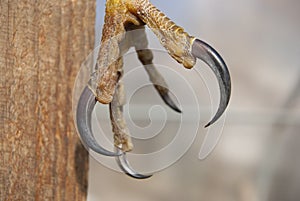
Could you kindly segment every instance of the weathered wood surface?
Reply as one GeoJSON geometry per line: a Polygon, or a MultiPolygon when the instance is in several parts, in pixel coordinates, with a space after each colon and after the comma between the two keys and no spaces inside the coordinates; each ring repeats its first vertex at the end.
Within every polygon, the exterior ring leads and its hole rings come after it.
{"type": "Polygon", "coordinates": [[[72,113],[72,90],[75,77],[81,63],[92,49],[94,44],[95,1],[78,0],[74,1],[69,0],[63,1],[52,0],[48,1],[16,1],[0,0],[0,117],[0,200],[65,200],[70,201],[86,199],[87,187],[88,155],[80,143],[74,128],[72,113]]]}

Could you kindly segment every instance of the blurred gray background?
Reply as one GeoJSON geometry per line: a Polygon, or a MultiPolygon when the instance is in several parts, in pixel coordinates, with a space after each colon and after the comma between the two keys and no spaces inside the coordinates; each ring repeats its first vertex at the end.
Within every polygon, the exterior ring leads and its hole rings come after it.
{"type": "MultiPolygon", "coordinates": [[[[206,132],[203,127],[210,117],[211,112],[205,110],[197,137],[190,150],[176,163],[170,167],[156,174],[150,179],[141,181],[135,180],[117,172],[110,170],[91,158],[90,163],[88,200],[92,201],[101,200],[147,201],[158,200],[169,201],[174,200],[197,201],[285,201],[300,200],[300,134],[300,81],[300,1],[292,0],[243,0],[237,1],[205,0],[165,1],[152,0],[151,2],[190,34],[199,37],[215,47],[225,60],[230,70],[232,79],[232,96],[226,117],[223,133],[218,144],[211,154],[204,160],[198,160],[198,153],[206,132]]],[[[99,45],[100,32],[103,24],[104,0],[97,0],[97,5],[96,45],[99,45]]],[[[200,107],[211,108],[210,100],[204,100],[200,107]]],[[[217,83],[210,90],[218,95],[217,83]]],[[[214,76],[208,72],[208,79],[216,82],[214,76]]],[[[136,103],[142,103],[144,99],[136,97],[136,103]]],[[[155,40],[155,36],[149,36],[150,41],[155,40]]],[[[205,99],[207,93],[200,94],[205,99]]],[[[140,97],[146,96],[141,93],[140,97]]]]}

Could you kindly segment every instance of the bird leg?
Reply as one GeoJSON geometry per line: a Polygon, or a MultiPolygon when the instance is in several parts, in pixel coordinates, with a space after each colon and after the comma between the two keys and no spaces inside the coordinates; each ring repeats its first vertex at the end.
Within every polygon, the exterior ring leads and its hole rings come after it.
{"type": "Polygon", "coordinates": [[[208,126],[217,121],[224,112],[229,102],[231,91],[231,81],[229,72],[225,63],[221,56],[210,46],[206,43],[192,36],[191,36],[173,22],[147,0],[106,0],[105,22],[103,27],[101,44],[97,60],[96,85],[91,87],[92,91],[87,87],[83,91],[79,101],[76,120],[77,119],[78,130],[85,145],[98,153],[109,156],[117,156],[118,162],[123,171],[129,175],[136,178],[147,178],[147,175],[141,175],[131,169],[127,160],[125,152],[132,150],[132,144],[123,114],[122,109],[125,99],[123,84],[118,84],[122,74],[122,55],[130,46],[134,46],[137,52],[139,60],[142,62],[151,80],[159,94],[168,105],[176,111],[180,111],[169,97],[169,93],[167,85],[164,79],[158,72],[152,62],[153,58],[152,52],[147,48],[148,44],[144,30],[130,41],[126,36],[126,29],[137,28],[146,25],[152,30],[171,57],[181,64],[186,68],[191,68],[195,65],[197,57],[207,64],[211,69],[218,80],[220,92],[220,100],[218,109],[216,113],[206,126],[208,126]],[[104,104],[110,104],[110,117],[114,134],[115,146],[120,149],[115,153],[110,152],[98,145],[93,136],[91,128],[91,114],[96,102],[92,95],[96,96],[96,100],[104,104]]]}
{"type": "Polygon", "coordinates": [[[123,106],[125,103],[125,94],[123,82],[119,81],[112,101],[109,106],[110,112],[110,116],[112,128],[112,130],[114,134],[114,145],[118,148],[125,152],[131,151],[133,147],[129,133],[124,116],[123,115],[123,106]]]}
{"type": "MultiPolygon", "coordinates": [[[[99,66],[98,74],[97,78],[98,84],[96,91],[96,97],[99,102],[107,104],[111,102],[114,95],[118,77],[116,64],[121,52],[119,46],[124,38],[126,25],[131,23],[138,26],[145,24],[150,27],[171,56],[186,68],[192,68],[196,62],[196,58],[201,59],[211,68],[218,80],[220,91],[220,98],[219,107],[215,115],[206,126],[206,127],[217,121],[224,112],[229,102],[231,91],[231,85],[230,74],[224,61],[218,53],[210,46],[206,43],[189,35],[180,27],[173,22],[147,0],[107,0],[105,21],[97,65],[99,66]]],[[[138,51],[139,57],[142,63],[151,65],[152,61],[152,53],[146,50],[138,51]]],[[[156,87],[159,92],[165,101],[172,107],[165,94],[168,94],[163,80],[160,87],[156,87]]],[[[156,75],[154,68],[146,68],[151,80],[151,75],[156,75]]]]}

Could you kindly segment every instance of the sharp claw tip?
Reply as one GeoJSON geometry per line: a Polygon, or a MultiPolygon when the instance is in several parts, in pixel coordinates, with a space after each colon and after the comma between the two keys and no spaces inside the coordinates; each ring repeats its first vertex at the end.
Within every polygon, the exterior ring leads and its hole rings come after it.
{"type": "Polygon", "coordinates": [[[173,101],[170,97],[169,94],[168,94],[161,95],[162,98],[167,105],[175,111],[179,113],[183,113],[182,112],[178,107],[173,101]]]}
{"type": "Polygon", "coordinates": [[[210,122],[208,123],[203,127],[205,128],[209,127],[212,123],[210,122]]]}
{"type": "Polygon", "coordinates": [[[175,107],[177,108],[172,108],[173,110],[179,113],[183,113],[182,112],[179,108],[175,107]]]}
{"type": "Polygon", "coordinates": [[[215,116],[212,120],[205,125],[204,128],[206,128],[210,126],[216,122],[216,120],[217,122],[220,116],[215,117],[217,116],[215,116]]]}

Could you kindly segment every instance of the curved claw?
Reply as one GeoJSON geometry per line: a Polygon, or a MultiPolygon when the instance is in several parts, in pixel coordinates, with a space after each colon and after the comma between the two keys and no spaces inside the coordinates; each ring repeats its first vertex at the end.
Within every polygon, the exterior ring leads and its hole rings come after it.
{"type": "Polygon", "coordinates": [[[220,100],[219,107],[215,115],[212,119],[205,127],[207,127],[212,124],[219,119],[219,118],[224,112],[229,102],[231,93],[231,81],[229,72],[225,63],[221,56],[209,45],[206,43],[198,39],[195,39],[192,45],[192,54],[206,63],[212,70],[216,76],[218,80],[220,91],[220,100]]]}
{"type": "Polygon", "coordinates": [[[153,175],[144,175],[139,173],[132,169],[132,167],[130,166],[128,161],[126,157],[126,153],[118,149],[118,154],[122,154],[116,158],[119,166],[122,170],[124,172],[129,176],[134,178],[137,179],[146,179],[152,176],[153,175]]]}
{"type": "Polygon", "coordinates": [[[121,154],[119,153],[115,153],[107,150],[100,146],[97,142],[93,135],[91,127],[91,118],[94,107],[96,103],[96,100],[94,95],[91,90],[87,87],[86,86],[80,97],[77,108],[76,116],[77,128],[80,135],[80,137],[82,141],[87,147],[100,154],[108,156],[118,156],[121,154]]]}
{"type": "Polygon", "coordinates": [[[160,93],[161,98],[162,98],[165,103],[166,104],[175,111],[179,113],[180,113],[182,112],[170,97],[168,93],[163,93],[165,94],[160,93]]]}

